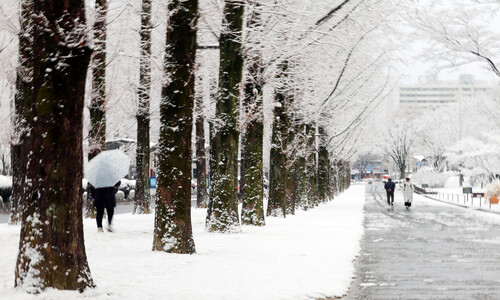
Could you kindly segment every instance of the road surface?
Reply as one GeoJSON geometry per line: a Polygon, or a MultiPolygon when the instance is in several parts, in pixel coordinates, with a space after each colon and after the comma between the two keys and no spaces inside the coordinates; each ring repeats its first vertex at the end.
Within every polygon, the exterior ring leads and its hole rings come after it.
{"type": "Polygon", "coordinates": [[[447,205],[416,195],[412,208],[408,211],[404,208],[401,191],[396,193],[395,206],[393,211],[388,211],[385,192],[381,183],[376,182],[366,187],[365,222],[365,234],[361,244],[363,250],[356,262],[357,275],[345,300],[360,299],[366,300],[415,299],[468,299],[500,299],[500,216],[447,205]]]}

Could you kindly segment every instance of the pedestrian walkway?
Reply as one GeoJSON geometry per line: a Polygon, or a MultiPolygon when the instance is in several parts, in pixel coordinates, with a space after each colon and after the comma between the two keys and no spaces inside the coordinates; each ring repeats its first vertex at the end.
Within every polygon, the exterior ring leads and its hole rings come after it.
{"type": "Polygon", "coordinates": [[[401,192],[397,192],[394,210],[388,212],[385,192],[381,183],[374,183],[366,187],[365,220],[365,234],[361,244],[363,250],[356,262],[357,276],[351,287],[351,291],[345,300],[360,299],[388,300],[393,299],[468,299],[500,299],[500,216],[459,208],[444,204],[415,195],[413,206],[408,212],[404,207],[401,192]]]}

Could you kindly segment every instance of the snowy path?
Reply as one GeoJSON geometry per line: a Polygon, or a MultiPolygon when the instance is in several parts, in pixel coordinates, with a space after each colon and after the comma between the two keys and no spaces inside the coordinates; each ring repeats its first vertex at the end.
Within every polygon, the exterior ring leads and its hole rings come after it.
{"type": "MultiPolygon", "coordinates": [[[[127,214],[132,212],[133,210],[133,203],[131,202],[121,202],[123,203],[118,203],[118,204],[115,209],[115,214],[127,214]]],[[[0,224],[5,223],[3,224],[8,223],[9,219],[9,213],[0,213],[0,224]]],[[[196,195],[192,195],[191,198],[191,205],[192,207],[196,207],[196,195]]]]}
{"type": "Polygon", "coordinates": [[[384,299],[500,299],[500,216],[459,208],[434,201],[415,195],[414,206],[409,212],[404,209],[401,192],[396,194],[394,211],[387,211],[385,192],[379,182],[372,185],[367,185],[365,209],[365,233],[362,243],[362,253],[357,262],[357,278],[352,285],[351,292],[345,299],[384,299]]]}
{"type": "Polygon", "coordinates": [[[84,219],[85,244],[89,265],[97,288],[82,292],[48,290],[40,295],[30,295],[13,287],[16,258],[18,250],[20,226],[0,225],[0,299],[19,300],[62,300],[73,299],[114,300],[156,300],[161,299],[194,300],[305,300],[345,294],[355,270],[352,263],[359,251],[363,228],[362,224],[365,189],[365,185],[355,185],[334,200],[307,211],[300,210],[284,219],[280,217],[268,217],[265,227],[241,226],[241,232],[236,234],[226,234],[208,233],[205,228],[206,209],[192,209],[193,232],[197,253],[193,255],[178,255],[151,251],[153,236],[154,215],[133,215],[129,213],[117,214],[114,220],[115,232],[97,233],[95,220],[84,219]]]}

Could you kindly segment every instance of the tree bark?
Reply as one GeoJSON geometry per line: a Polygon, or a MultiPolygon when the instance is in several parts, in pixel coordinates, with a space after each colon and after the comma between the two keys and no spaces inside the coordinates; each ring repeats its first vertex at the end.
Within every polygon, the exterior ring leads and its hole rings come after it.
{"type": "MultiPolygon", "coordinates": [[[[96,0],[95,5],[96,19],[93,26],[94,42],[94,50],[92,58],[92,83],[91,102],[89,107],[90,121],[89,142],[90,150],[87,158],[90,160],[105,149],[106,135],[106,114],[105,110],[106,98],[106,84],[105,80],[106,72],[106,48],[107,22],[106,24],[108,5],[106,0],[96,0]]],[[[90,189],[87,188],[86,210],[85,215],[86,218],[96,218],[96,211],[93,205],[93,200],[90,195],[90,189]]]]}
{"type": "Polygon", "coordinates": [[[294,186],[294,210],[299,209],[307,210],[308,208],[307,197],[306,193],[307,189],[307,179],[308,175],[306,172],[306,147],[307,145],[306,128],[302,121],[296,118],[294,122],[296,141],[297,147],[296,154],[294,154],[295,160],[293,168],[294,170],[294,175],[293,180],[295,181],[294,186]]]}
{"type": "Polygon", "coordinates": [[[246,99],[258,105],[259,116],[254,118],[248,122],[245,136],[243,140],[242,165],[245,165],[242,169],[242,200],[242,211],[241,220],[242,224],[249,225],[261,226],[265,225],[263,201],[263,124],[261,116],[262,112],[262,102],[260,91],[257,95],[253,95],[254,88],[253,84],[248,83],[246,87],[246,99]],[[255,103],[260,101],[260,104],[255,103]],[[261,99],[256,99],[258,97],[261,99]]]}
{"type": "Polygon", "coordinates": [[[201,96],[196,98],[196,119],[195,123],[196,135],[196,155],[197,177],[197,208],[207,208],[208,196],[206,182],[207,174],[205,140],[204,121],[203,101],[203,97],[201,96]]]}
{"type": "MultiPolygon", "coordinates": [[[[307,179],[309,175],[306,173],[307,163],[306,165],[307,160],[305,155],[301,154],[297,159],[296,166],[295,170],[297,183],[296,196],[296,207],[305,210],[309,210],[309,204],[307,198],[307,179]]],[[[301,144],[307,143],[303,133],[301,144]]],[[[303,132],[304,125],[301,126],[303,132]]]]}
{"type": "Polygon", "coordinates": [[[136,163],[137,177],[134,204],[134,209],[133,213],[140,214],[151,214],[150,201],[150,187],[149,183],[150,155],[150,104],[151,82],[151,31],[152,27],[151,22],[151,0],[142,0],[141,26],[140,35],[141,39],[140,70],[140,79],[138,91],[138,109],[136,117],[137,121],[137,136],[136,163]]]}
{"type": "Polygon", "coordinates": [[[316,163],[315,132],[314,126],[310,125],[306,125],[306,134],[308,138],[307,146],[310,150],[309,154],[306,159],[306,172],[308,177],[307,190],[307,196],[309,207],[313,208],[319,204],[318,185],[318,176],[316,163]]]}
{"type": "Polygon", "coordinates": [[[12,121],[16,133],[11,148],[11,159],[13,178],[13,190],[11,198],[11,212],[9,222],[11,224],[17,224],[21,221],[22,205],[22,187],[24,183],[27,159],[24,155],[28,140],[27,135],[27,122],[29,119],[29,112],[25,108],[25,102],[31,99],[33,92],[31,84],[33,79],[33,61],[31,57],[33,49],[32,39],[33,35],[33,20],[29,17],[33,12],[33,2],[30,0],[23,0],[21,3],[19,40],[19,64],[17,68],[16,87],[16,92],[14,100],[14,113],[12,121]]]}
{"type": "MultiPolygon", "coordinates": [[[[243,109],[247,120],[245,124],[245,134],[242,140],[241,184],[240,188],[242,203],[241,223],[246,225],[265,226],[263,194],[263,132],[264,128],[263,119],[263,97],[262,93],[263,89],[262,75],[263,71],[261,57],[261,52],[257,49],[251,49],[250,57],[247,61],[248,68],[247,77],[245,88],[243,109]]],[[[257,35],[254,40],[260,37],[261,17],[259,11],[254,11],[253,15],[248,25],[249,31],[257,35]]],[[[260,3],[255,3],[255,9],[258,9],[260,3]]],[[[258,45],[260,41],[252,41],[258,45]]]]}
{"type": "Polygon", "coordinates": [[[158,184],[157,193],[153,250],[184,254],[191,254],[196,252],[192,234],[191,215],[191,162],[192,148],[191,144],[195,81],[194,74],[196,47],[196,28],[198,9],[198,0],[172,0],[168,6],[169,14],[166,44],[167,43],[165,61],[168,83],[162,90],[162,98],[160,106],[161,128],[160,126],[158,184]]]}
{"type": "Polygon", "coordinates": [[[261,226],[265,225],[263,201],[263,124],[261,120],[256,120],[249,123],[244,141],[245,145],[242,157],[242,164],[244,164],[244,174],[242,174],[243,181],[244,183],[242,187],[243,191],[242,198],[242,214],[241,218],[242,224],[249,225],[261,226]]]}
{"type": "MultiPolygon", "coordinates": [[[[286,92],[283,86],[276,91],[276,103],[273,116],[273,124],[271,142],[270,165],[270,185],[267,215],[277,216],[281,214],[286,217],[287,197],[287,186],[288,176],[287,155],[285,151],[288,147],[288,131],[289,117],[286,111],[287,107],[286,92]]],[[[286,65],[282,71],[286,72],[286,65]]]]}
{"type": "Polygon", "coordinates": [[[324,141],[323,136],[325,132],[324,128],[320,126],[318,131],[319,135],[318,161],[317,175],[318,181],[318,193],[320,202],[326,202],[328,197],[328,182],[329,164],[328,151],[325,145],[324,141]]]}
{"type": "Polygon", "coordinates": [[[82,146],[84,98],[86,73],[89,63],[91,52],[86,43],[84,1],[78,0],[69,1],[35,0],[33,4],[33,13],[26,17],[31,18],[34,25],[32,54],[30,58],[33,69],[32,95],[26,99],[24,109],[30,112],[30,117],[27,121],[29,138],[25,152],[27,158],[25,183],[23,187],[23,208],[19,250],[15,275],[15,285],[31,293],[37,293],[49,287],[58,289],[81,290],[93,286],[84,246],[82,211],[82,199],[83,155],[82,146]]]}
{"type": "MultiPolygon", "coordinates": [[[[285,186],[286,203],[285,204],[285,213],[295,215],[295,207],[297,195],[297,168],[296,149],[286,149],[286,158],[287,174],[285,186]]],[[[289,96],[287,99],[287,112],[288,116],[287,118],[288,122],[285,124],[287,133],[287,148],[289,148],[294,142],[296,135],[293,124],[294,123],[294,119],[288,108],[290,107],[291,103],[290,103],[293,98],[289,96]]],[[[298,148],[298,145],[293,146],[298,148]]]]}
{"type": "Polygon", "coordinates": [[[348,162],[344,162],[344,167],[345,185],[345,189],[346,191],[349,187],[350,189],[351,181],[351,171],[350,173],[351,168],[350,164],[348,162]]]}
{"type": "Polygon", "coordinates": [[[403,180],[406,178],[406,164],[402,164],[404,165],[400,165],[400,179],[403,180]]]}
{"type": "Polygon", "coordinates": [[[211,189],[206,222],[206,229],[211,232],[226,232],[236,230],[239,226],[237,199],[237,167],[239,135],[237,129],[238,111],[240,91],[243,69],[243,60],[241,48],[241,37],[244,15],[244,2],[226,0],[223,15],[223,26],[219,40],[220,54],[219,84],[216,111],[217,122],[214,126],[214,136],[211,142],[211,161],[210,165],[211,179],[211,189]]]}

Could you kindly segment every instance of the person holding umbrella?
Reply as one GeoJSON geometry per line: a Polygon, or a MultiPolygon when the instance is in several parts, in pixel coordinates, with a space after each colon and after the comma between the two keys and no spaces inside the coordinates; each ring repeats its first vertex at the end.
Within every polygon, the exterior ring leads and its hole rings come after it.
{"type": "Polygon", "coordinates": [[[99,232],[103,232],[103,228],[102,221],[104,214],[104,210],[106,209],[108,224],[107,231],[112,232],[113,230],[112,225],[112,221],[114,213],[114,208],[116,205],[115,195],[118,190],[119,186],[121,185],[121,181],[120,181],[112,187],[106,187],[97,189],[91,186],[91,194],[93,199],[93,204],[96,209],[96,221],[99,232]]]}
{"type": "Polygon", "coordinates": [[[113,232],[112,220],[116,204],[115,195],[119,186],[121,185],[121,179],[129,173],[130,160],[126,154],[119,150],[108,150],[100,153],[87,163],[85,170],[85,177],[91,185],[91,195],[94,200],[93,202],[97,212],[96,220],[99,233],[103,231],[102,224],[102,220],[104,213],[104,209],[106,209],[108,220],[108,231],[113,232]]]}

